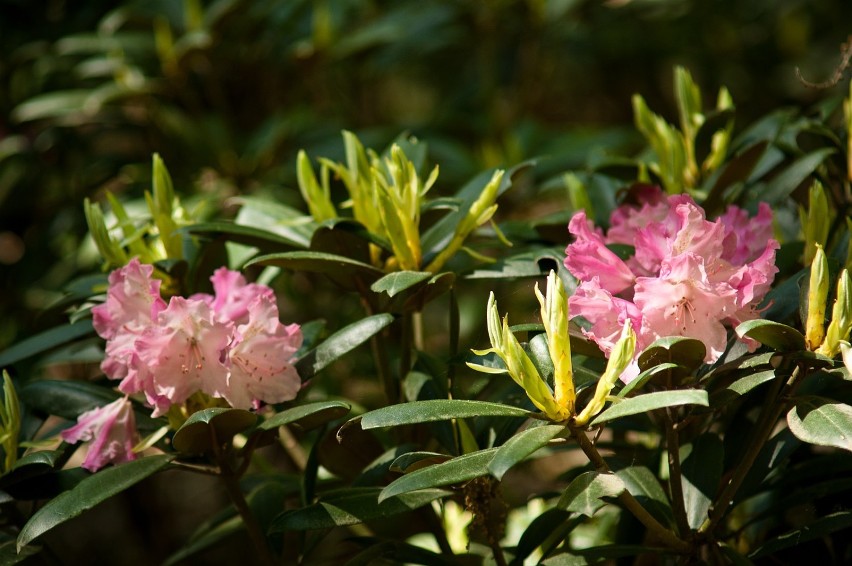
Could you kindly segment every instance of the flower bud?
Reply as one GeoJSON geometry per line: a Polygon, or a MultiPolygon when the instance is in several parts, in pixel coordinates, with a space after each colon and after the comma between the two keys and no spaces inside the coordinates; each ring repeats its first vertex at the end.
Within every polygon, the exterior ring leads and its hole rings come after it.
{"type": "Polygon", "coordinates": [[[828,201],[822,184],[816,181],[811,185],[809,196],[809,205],[807,213],[803,220],[805,243],[804,265],[812,262],[816,252],[816,245],[824,246],[827,239],[830,222],[828,201]]]}
{"type": "Polygon", "coordinates": [[[826,306],[829,285],[828,264],[825,254],[821,245],[817,244],[815,253],[811,268],[808,292],[807,318],[805,326],[806,332],[805,336],[808,349],[814,351],[821,345],[825,336],[825,330],[824,326],[826,306]]]}
{"type": "Polygon", "coordinates": [[[554,271],[550,271],[547,280],[547,297],[542,296],[536,283],[535,292],[541,306],[541,315],[547,336],[549,353],[554,367],[554,394],[557,405],[566,409],[569,414],[574,414],[575,395],[568,325],[569,316],[568,307],[568,302],[562,282],[554,271]]]}
{"type": "Polygon", "coordinates": [[[837,290],[832,312],[832,318],[826,333],[825,341],[816,352],[833,358],[840,351],[840,342],[848,339],[849,333],[852,328],[852,281],[848,272],[845,268],[838,279],[837,290]]]}
{"type": "Polygon", "coordinates": [[[629,318],[625,322],[619,339],[613,348],[605,370],[598,382],[593,398],[583,410],[574,420],[578,426],[584,425],[602,410],[609,395],[619,377],[633,360],[637,338],[629,318]]]}

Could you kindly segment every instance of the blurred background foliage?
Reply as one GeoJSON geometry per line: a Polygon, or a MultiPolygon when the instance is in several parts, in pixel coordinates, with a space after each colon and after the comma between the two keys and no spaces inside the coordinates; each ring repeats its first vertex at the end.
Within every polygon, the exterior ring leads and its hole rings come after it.
{"type": "MultiPolygon", "coordinates": [[[[608,0],[498,0],[488,1],[292,0],[272,2],[183,0],[64,2],[60,0],[0,0],[0,348],[66,318],[61,308],[51,308],[74,277],[97,268],[99,261],[87,240],[82,204],[85,196],[101,201],[107,189],[124,201],[139,200],[151,181],[151,154],[158,151],[171,171],[178,192],[212,205],[206,210],[228,214],[228,196],[264,195],[301,208],[295,180],[296,151],[342,159],[341,129],[354,130],[368,146],[382,148],[405,130],[429,143],[430,160],[442,166],[437,192],[462,183],[486,167],[511,166],[529,157],[538,159],[535,175],[542,180],[568,168],[580,168],[597,152],[636,154],[645,146],[632,124],[631,94],[640,92],[650,107],[675,121],[671,70],[675,64],[688,67],[710,101],[721,84],[728,87],[736,104],[737,129],[785,104],[805,109],[826,98],[826,92],[807,87],[796,77],[796,68],[815,83],[831,76],[852,23],[852,3],[844,0],[608,0]]],[[[500,206],[511,214],[534,216],[520,193],[500,206]]]]}

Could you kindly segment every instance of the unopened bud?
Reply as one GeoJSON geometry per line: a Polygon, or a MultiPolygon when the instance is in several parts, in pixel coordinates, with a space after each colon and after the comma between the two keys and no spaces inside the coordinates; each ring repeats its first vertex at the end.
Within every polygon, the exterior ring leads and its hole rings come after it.
{"type": "Polygon", "coordinates": [[[833,358],[839,351],[841,342],[848,339],[852,323],[852,281],[848,272],[845,268],[838,279],[837,290],[832,312],[832,318],[826,333],[825,341],[816,352],[833,358]]]}
{"type": "Polygon", "coordinates": [[[827,259],[821,245],[818,245],[811,265],[811,269],[808,292],[808,306],[807,317],[805,326],[806,330],[805,338],[808,349],[814,351],[821,345],[825,336],[825,330],[824,325],[827,299],[829,284],[828,265],[827,259]]]}

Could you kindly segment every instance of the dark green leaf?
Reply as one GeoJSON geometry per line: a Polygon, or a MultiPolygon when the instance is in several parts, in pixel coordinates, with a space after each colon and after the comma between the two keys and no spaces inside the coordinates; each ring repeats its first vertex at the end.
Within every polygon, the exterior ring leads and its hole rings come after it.
{"type": "Polygon", "coordinates": [[[572,518],[569,512],[559,508],[553,508],[547,510],[533,520],[525,530],[518,542],[514,555],[515,559],[511,564],[521,563],[538,548],[549,541],[562,541],[572,529],[582,522],[583,518],[579,516],[572,518]]]}
{"type": "Polygon", "coordinates": [[[17,546],[19,550],[41,535],[55,527],[77,516],[112,496],[125,490],[168,466],[172,456],[162,455],[143,458],[113,467],[109,467],[86,478],[70,490],[62,493],[36,512],[23,527],[17,539],[17,546]]]}
{"type": "Polygon", "coordinates": [[[22,341],[8,348],[0,354],[0,368],[6,367],[37,354],[43,353],[56,347],[90,334],[94,332],[91,320],[86,319],[71,324],[60,326],[38,334],[22,341]]]}
{"type": "Polygon", "coordinates": [[[787,414],[787,421],[791,432],[802,441],[823,446],[832,446],[852,451],[852,406],[828,399],[814,396],[809,396],[797,399],[796,404],[787,414]]]}
{"type": "Polygon", "coordinates": [[[640,370],[644,371],[661,364],[668,363],[674,363],[683,368],[685,372],[690,372],[698,367],[703,363],[706,353],[706,346],[699,340],[677,336],[659,338],[644,350],[638,357],[638,362],[640,370]]]}
{"type": "Polygon", "coordinates": [[[322,529],[355,524],[376,519],[388,517],[413,510],[449,494],[447,490],[430,489],[408,493],[393,497],[385,498],[379,503],[380,487],[370,488],[348,488],[325,498],[318,503],[296,510],[286,512],[278,516],[272,523],[270,532],[278,532],[288,530],[303,530],[322,529]]]}
{"type": "Polygon", "coordinates": [[[416,564],[428,566],[458,566],[458,559],[449,558],[418,546],[395,540],[378,540],[366,537],[349,540],[363,545],[367,548],[346,562],[345,566],[373,566],[379,564],[416,564]]]}
{"type": "Polygon", "coordinates": [[[626,397],[630,394],[641,389],[644,385],[654,377],[667,371],[674,370],[680,371],[683,368],[677,364],[671,363],[663,363],[654,366],[642,372],[627,384],[618,392],[617,397],[622,398],[626,397]]]}
{"type": "Polygon", "coordinates": [[[751,373],[735,381],[723,389],[713,392],[710,396],[710,407],[720,407],[746,394],[753,389],[761,385],[770,381],[776,377],[775,370],[765,370],[760,372],[751,373]]]}
{"type": "Polygon", "coordinates": [[[749,555],[749,558],[754,559],[770,555],[784,549],[799,545],[812,540],[818,539],[840,530],[852,528],[852,511],[840,511],[820,518],[809,524],[769,540],[749,555]]]}
{"type": "Polygon", "coordinates": [[[183,230],[197,236],[203,236],[209,238],[222,238],[229,241],[258,248],[262,250],[279,250],[283,248],[307,248],[308,242],[279,234],[275,232],[249,226],[223,221],[217,221],[186,226],[183,230]]]}
{"type": "Polygon", "coordinates": [[[362,429],[396,426],[400,425],[471,417],[486,416],[529,417],[534,414],[521,408],[496,403],[468,400],[429,400],[412,402],[404,404],[385,407],[366,413],[359,418],[362,429]]]}
{"type": "Polygon", "coordinates": [[[689,526],[693,529],[698,529],[707,518],[709,509],[718,488],[723,470],[724,454],[723,444],[720,438],[712,433],[704,433],[695,438],[691,443],[681,447],[680,453],[684,501],[689,526]]]}
{"type": "Polygon", "coordinates": [[[32,556],[36,555],[41,551],[41,547],[33,546],[29,546],[24,548],[19,551],[15,540],[9,540],[0,544],[0,563],[3,566],[12,566],[21,562],[32,556]]]}
{"type": "Polygon", "coordinates": [[[602,498],[616,498],[627,488],[621,478],[612,474],[604,474],[594,471],[587,471],[576,477],[563,492],[557,504],[558,508],[592,517],[600,508],[608,504],[602,498]]]}
{"type": "Polygon", "coordinates": [[[382,271],[371,265],[342,256],[323,252],[307,251],[294,251],[281,253],[264,255],[256,258],[247,263],[246,266],[255,265],[272,265],[295,271],[305,271],[329,274],[330,273],[340,274],[340,273],[365,275],[375,280],[384,275],[382,271]]]}
{"type": "Polygon", "coordinates": [[[409,473],[419,469],[445,462],[453,458],[445,454],[422,451],[413,451],[401,455],[394,459],[389,468],[390,471],[402,473],[409,473]]]}
{"type": "Polygon", "coordinates": [[[626,488],[649,512],[665,525],[672,525],[672,514],[669,501],[657,478],[648,468],[640,466],[631,466],[615,471],[616,475],[623,481],[626,488]]]}
{"type": "Polygon", "coordinates": [[[260,424],[259,428],[265,430],[271,430],[287,424],[295,424],[304,430],[310,430],[319,426],[347,415],[351,409],[350,404],[340,401],[321,401],[306,404],[288,409],[277,413],[260,424]]]}
{"type": "Polygon", "coordinates": [[[707,406],[708,402],[707,392],[702,390],[675,390],[673,391],[662,391],[643,394],[635,397],[625,399],[614,404],[601,413],[590,422],[592,426],[630,415],[646,412],[665,407],[691,404],[707,406]]]}
{"type": "Polygon", "coordinates": [[[173,440],[173,446],[177,451],[187,454],[201,454],[209,452],[214,448],[214,442],[220,443],[231,440],[233,436],[245,430],[255,424],[258,416],[246,410],[229,408],[210,408],[193,413],[174,435],[173,440]]]}
{"type": "Polygon", "coordinates": [[[540,277],[547,272],[554,262],[558,267],[565,257],[564,246],[557,248],[548,248],[526,252],[513,256],[503,258],[492,264],[478,268],[464,277],[467,279],[513,279],[535,277],[540,277]]]}
{"type": "Polygon", "coordinates": [[[501,446],[488,466],[489,471],[498,481],[512,467],[546,445],[554,438],[564,431],[566,427],[559,425],[546,425],[531,428],[516,434],[501,446]]]}
{"type": "Polygon", "coordinates": [[[431,272],[402,271],[391,273],[374,282],[369,289],[377,293],[386,293],[389,297],[393,297],[404,290],[408,289],[433,277],[431,272]]]}
{"type": "Polygon", "coordinates": [[[488,465],[497,449],[492,448],[460,456],[451,460],[412,472],[399,478],[384,488],[380,493],[379,500],[382,501],[398,495],[414,491],[465,482],[488,474],[488,465]]]}
{"type": "Polygon", "coordinates": [[[241,517],[237,516],[233,516],[226,520],[219,522],[214,525],[205,525],[207,528],[200,532],[195,533],[192,538],[180,549],[169,557],[163,564],[163,566],[170,566],[180,563],[190,557],[228,538],[238,532],[244,529],[244,524],[241,517]]]}
{"type": "Polygon", "coordinates": [[[836,152],[835,148],[821,148],[801,157],[772,179],[761,193],[760,197],[771,205],[776,205],[782,202],[803,182],[807,179],[828,156],[836,152]]]}
{"type": "Polygon", "coordinates": [[[296,362],[295,366],[302,380],[306,381],[336,360],[368,340],[395,320],[393,316],[385,313],[370,316],[353,323],[334,333],[315,348],[307,353],[296,362]]]}
{"type": "Polygon", "coordinates": [[[737,326],[736,330],[737,336],[751,338],[771,348],[776,351],[783,352],[798,351],[806,349],[804,336],[795,328],[769,320],[761,319],[757,319],[744,322],[737,326]]]}
{"type": "Polygon", "coordinates": [[[68,420],[76,420],[81,413],[112,402],[119,398],[120,394],[111,389],[84,382],[78,381],[39,380],[27,383],[20,388],[18,392],[20,400],[27,406],[47,414],[59,416],[68,420]]]}

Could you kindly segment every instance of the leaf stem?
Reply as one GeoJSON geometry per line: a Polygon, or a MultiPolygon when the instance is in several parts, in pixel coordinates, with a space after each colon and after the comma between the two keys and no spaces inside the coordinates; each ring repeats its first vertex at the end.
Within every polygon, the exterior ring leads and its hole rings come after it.
{"type": "MultiPolygon", "coordinates": [[[[626,488],[618,497],[619,501],[629,511],[659,540],[674,550],[681,553],[689,553],[692,549],[692,545],[688,542],[683,540],[656,520],[626,488]]],[[[571,434],[577,441],[580,447],[599,473],[612,473],[606,462],[588,438],[583,430],[571,428],[571,434]]]]}

